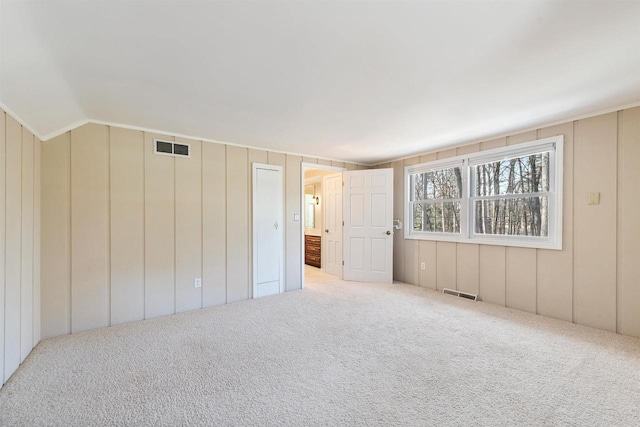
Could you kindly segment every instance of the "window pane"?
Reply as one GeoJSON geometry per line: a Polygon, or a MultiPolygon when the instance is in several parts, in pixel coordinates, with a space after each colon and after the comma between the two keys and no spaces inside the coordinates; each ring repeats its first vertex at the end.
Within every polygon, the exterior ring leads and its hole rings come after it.
{"type": "Polygon", "coordinates": [[[443,203],[423,204],[419,204],[413,205],[413,230],[417,231],[442,232],[447,233],[460,233],[460,202],[441,202],[443,203]]]}
{"type": "Polygon", "coordinates": [[[514,158],[478,165],[475,171],[476,186],[475,190],[477,196],[485,196],[507,194],[523,194],[549,191],[549,152],[514,158]]]}
{"type": "Polygon", "coordinates": [[[414,174],[412,175],[411,184],[412,185],[411,196],[411,201],[427,200],[450,199],[462,198],[462,176],[460,167],[455,167],[414,174]]]}
{"type": "Polygon", "coordinates": [[[531,236],[548,237],[548,221],[549,213],[548,196],[511,199],[493,200],[477,200],[474,205],[475,227],[475,234],[498,235],[531,236]]]}

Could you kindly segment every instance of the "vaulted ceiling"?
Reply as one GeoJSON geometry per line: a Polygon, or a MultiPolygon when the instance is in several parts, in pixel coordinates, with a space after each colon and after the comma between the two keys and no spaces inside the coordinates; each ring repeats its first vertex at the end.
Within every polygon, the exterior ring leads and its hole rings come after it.
{"type": "Polygon", "coordinates": [[[0,101],[45,139],[80,122],[92,120],[159,130],[208,139],[289,152],[368,163],[378,162],[640,103],[640,2],[545,1],[523,2],[350,2],[251,2],[43,1],[1,2],[0,101]]]}

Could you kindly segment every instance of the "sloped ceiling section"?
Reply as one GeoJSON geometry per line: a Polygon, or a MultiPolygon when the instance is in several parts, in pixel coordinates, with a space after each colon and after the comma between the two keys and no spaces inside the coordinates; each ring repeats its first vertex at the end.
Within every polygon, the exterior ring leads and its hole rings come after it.
{"type": "Polygon", "coordinates": [[[3,1],[1,7],[1,53],[0,100],[44,138],[85,120],[97,120],[270,149],[368,163],[415,154],[640,102],[640,2],[271,2],[129,2],[3,1]]]}

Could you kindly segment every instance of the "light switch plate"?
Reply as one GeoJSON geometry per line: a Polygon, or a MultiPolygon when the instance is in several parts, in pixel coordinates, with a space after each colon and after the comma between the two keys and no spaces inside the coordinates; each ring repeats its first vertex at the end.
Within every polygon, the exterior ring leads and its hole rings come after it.
{"type": "Polygon", "coordinates": [[[589,192],[588,195],[588,205],[596,205],[600,204],[600,193],[598,192],[589,192]]]}
{"type": "Polygon", "coordinates": [[[201,288],[202,284],[202,279],[200,278],[195,278],[194,283],[194,287],[197,288],[201,288]]]}
{"type": "Polygon", "coordinates": [[[420,266],[421,268],[421,270],[426,270],[426,263],[424,262],[422,262],[420,266]]]}
{"type": "Polygon", "coordinates": [[[294,214],[294,220],[295,222],[299,221],[299,219],[300,215],[298,214],[294,214]]]}

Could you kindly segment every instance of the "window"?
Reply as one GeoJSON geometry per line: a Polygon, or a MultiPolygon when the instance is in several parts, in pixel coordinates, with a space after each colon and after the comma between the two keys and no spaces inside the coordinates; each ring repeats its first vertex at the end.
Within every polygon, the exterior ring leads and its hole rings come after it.
{"type": "Polygon", "coordinates": [[[410,209],[412,213],[412,221],[406,223],[411,225],[414,232],[421,232],[455,234],[460,234],[462,229],[463,189],[463,168],[462,162],[449,163],[450,164],[432,164],[423,169],[415,169],[410,175],[410,209]]]}
{"type": "Polygon", "coordinates": [[[467,242],[471,243],[562,249],[562,184],[562,158],[563,136],[461,156],[451,159],[405,167],[406,203],[405,238],[467,242]]]}

